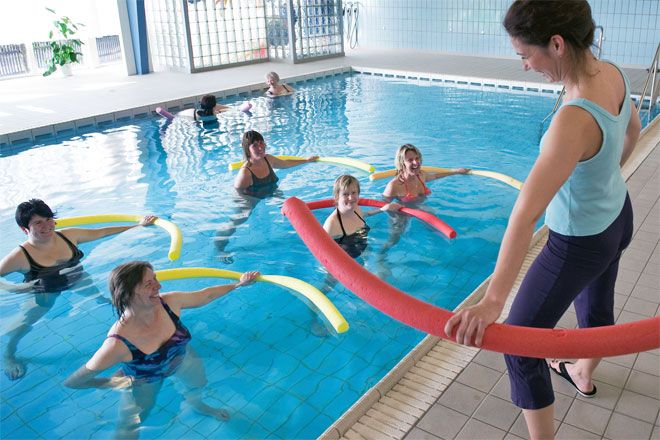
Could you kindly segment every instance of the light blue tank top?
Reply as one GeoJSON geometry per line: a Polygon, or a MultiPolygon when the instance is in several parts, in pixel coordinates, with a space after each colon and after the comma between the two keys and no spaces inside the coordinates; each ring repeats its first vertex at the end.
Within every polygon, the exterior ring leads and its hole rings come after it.
{"type": "MultiPolygon", "coordinates": [[[[601,129],[603,140],[601,147],[597,154],[588,160],[579,162],[573,172],[551,201],[546,210],[545,222],[551,230],[563,235],[576,236],[594,235],[603,232],[618,216],[623,206],[626,197],[627,189],[620,170],[620,161],[623,149],[624,139],[631,113],[629,80],[620,67],[616,66],[622,76],[625,84],[624,100],[618,116],[614,116],[598,105],[586,99],[579,98],[563,104],[582,108],[591,114],[601,129]]],[[[541,148],[543,148],[544,139],[541,139],[541,148]]]]}

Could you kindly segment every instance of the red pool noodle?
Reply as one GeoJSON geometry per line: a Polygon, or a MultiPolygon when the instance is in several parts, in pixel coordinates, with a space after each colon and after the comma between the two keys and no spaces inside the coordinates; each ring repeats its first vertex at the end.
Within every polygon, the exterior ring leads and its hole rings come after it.
{"type": "MultiPolygon", "coordinates": [[[[444,325],[453,313],[415,298],[386,283],[365,269],[338,246],[323,229],[304,202],[292,196],[283,203],[282,211],[312,253],[327,270],[345,286],[363,300],[385,314],[405,324],[425,332],[446,339],[455,340],[444,333],[444,325]]],[[[566,330],[560,329],[544,329],[514,326],[502,324],[493,324],[486,330],[481,348],[504,353],[537,358],[593,358],[615,356],[650,350],[660,347],[660,316],[630,323],[591,328],[566,330]]]]}
{"type": "MultiPolygon", "coordinates": [[[[451,239],[455,238],[457,235],[456,231],[446,223],[430,213],[421,210],[404,207],[399,211],[417,218],[429,224],[451,239]]],[[[310,210],[334,207],[334,199],[325,199],[317,201],[306,203],[310,210]]],[[[381,207],[385,205],[385,202],[371,199],[360,198],[357,203],[362,206],[381,207]]]]}

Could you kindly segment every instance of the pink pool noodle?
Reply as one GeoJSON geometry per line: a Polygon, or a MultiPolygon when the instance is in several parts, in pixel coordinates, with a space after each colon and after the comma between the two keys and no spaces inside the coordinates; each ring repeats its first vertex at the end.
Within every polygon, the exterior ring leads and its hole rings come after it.
{"type": "Polygon", "coordinates": [[[174,119],[174,115],[173,115],[166,110],[161,107],[157,107],[155,112],[162,116],[171,121],[172,120],[174,119]]]}

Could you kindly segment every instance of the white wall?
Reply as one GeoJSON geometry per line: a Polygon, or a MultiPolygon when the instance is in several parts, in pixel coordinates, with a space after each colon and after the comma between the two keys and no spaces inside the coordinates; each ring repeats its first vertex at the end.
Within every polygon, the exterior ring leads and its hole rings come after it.
{"type": "Polygon", "coordinates": [[[0,44],[7,44],[36,41],[48,41],[48,33],[53,28],[52,21],[61,16],[67,16],[75,22],[84,24],[77,35],[82,39],[107,35],[119,35],[119,25],[116,2],[115,0],[22,0],[3,2],[0,18],[0,44]],[[57,16],[47,11],[46,7],[56,10],[57,16]]]}

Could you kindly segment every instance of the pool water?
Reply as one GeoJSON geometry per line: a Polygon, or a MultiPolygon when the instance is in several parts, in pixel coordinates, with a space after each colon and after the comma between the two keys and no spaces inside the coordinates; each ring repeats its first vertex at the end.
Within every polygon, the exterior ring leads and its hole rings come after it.
{"type": "MultiPolygon", "coordinates": [[[[159,228],[139,228],[82,246],[87,281],[62,294],[18,345],[18,357],[28,365],[25,377],[13,382],[0,373],[1,435],[6,438],[110,438],[116,432],[120,390],[70,390],[61,383],[96,351],[116,318],[108,302],[107,275],[117,264],[136,259],[148,260],[158,269],[201,266],[297,277],[320,288],[350,323],[349,332],[339,335],[328,329],[304,300],[281,287],[262,283],[238,290],[205,307],[182,312],[182,319],[193,335],[191,346],[201,358],[209,382],[202,393],[207,404],[227,408],[232,418],[226,423],[194,413],[182,398],[184,388],[175,376],[165,381],[154,410],[142,424],[141,438],[311,438],[319,435],[423,338],[422,332],[404,326],[368,306],[341,285],[332,283],[279,210],[285,197],[295,196],[308,201],[331,197],[333,180],[342,173],[352,173],[362,182],[362,197],[379,198],[388,180],[370,182],[366,172],[319,162],[279,171],[279,191],[250,207],[235,194],[227,164],[241,158],[240,138],[245,130],[254,129],[264,134],[269,154],[343,156],[367,161],[380,170],[392,168],[396,149],[405,142],[420,147],[425,165],[490,169],[524,181],[537,154],[540,123],[554,105],[553,97],[480,91],[357,74],[343,74],[296,84],[297,94],[275,100],[251,96],[252,113],[226,112],[216,126],[199,127],[181,120],[146,119],[2,153],[0,171],[4,184],[0,199],[0,254],[5,255],[25,238],[12,219],[17,204],[32,197],[42,198],[63,217],[100,213],[157,214],[178,224],[185,236],[180,260],[171,263],[166,257],[170,237],[159,228]]],[[[459,236],[451,241],[414,218],[406,223],[397,242],[389,214],[370,217],[369,245],[359,262],[391,284],[420,299],[452,310],[492,272],[499,246],[517,191],[498,181],[476,176],[454,176],[429,183],[433,194],[421,205],[455,228],[459,236]]],[[[0,298],[2,350],[7,348],[8,334],[23,318],[34,294],[3,294],[0,298]]],[[[224,280],[202,279],[163,282],[163,291],[198,289],[224,280]]],[[[318,210],[315,214],[321,223],[331,211],[318,210]]],[[[22,278],[14,274],[7,279],[17,282],[22,278]]]]}

